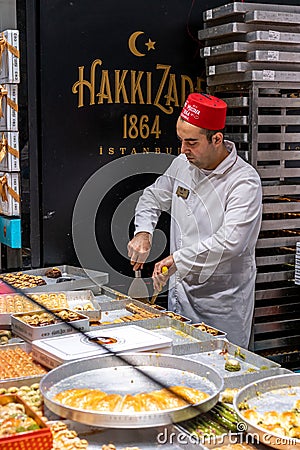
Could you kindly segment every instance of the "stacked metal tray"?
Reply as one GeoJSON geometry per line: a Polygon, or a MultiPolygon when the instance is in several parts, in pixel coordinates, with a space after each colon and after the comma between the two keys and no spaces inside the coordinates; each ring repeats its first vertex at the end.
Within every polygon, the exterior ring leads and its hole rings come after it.
{"type": "MultiPolygon", "coordinates": [[[[231,2],[206,11],[203,14],[203,18],[204,22],[207,26],[220,20],[225,21],[227,17],[229,20],[233,20],[233,18],[242,18],[245,14],[254,10],[257,11],[264,11],[266,10],[271,11],[278,12],[278,4],[251,3],[247,2],[231,2]]],[[[280,4],[280,11],[290,13],[300,13],[300,7],[295,5],[288,5],[280,4]]]]}
{"type": "Polygon", "coordinates": [[[300,6],[287,7],[283,5],[254,4],[234,2],[235,3],[204,11],[204,28],[198,32],[198,38],[205,46],[200,53],[205,60],[208,86],[214,86],[223,84],[251,82],[256,81],[273,81],[277,82],[288,81],[292,83],[300,81],[300,6]],[[231,64],[236,61],[236,65],[231,64]]]}

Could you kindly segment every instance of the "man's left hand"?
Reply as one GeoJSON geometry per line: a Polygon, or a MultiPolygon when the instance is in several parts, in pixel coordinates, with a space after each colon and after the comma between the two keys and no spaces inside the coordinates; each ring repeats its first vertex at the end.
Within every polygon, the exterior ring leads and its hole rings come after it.
{"type": "Polygon", "coordinates": [[[159,293],[162,289],[164,285],[165,286],[170,276],[175,273],[177,269],[172,255],[169,255],[169,256],[160,261],[155,264],[152,276],[154,290],[158,291],[159,293]],[[167,274],[163,274],[162,268],[164,267],[168,267],[168,272],[167,274]]]}

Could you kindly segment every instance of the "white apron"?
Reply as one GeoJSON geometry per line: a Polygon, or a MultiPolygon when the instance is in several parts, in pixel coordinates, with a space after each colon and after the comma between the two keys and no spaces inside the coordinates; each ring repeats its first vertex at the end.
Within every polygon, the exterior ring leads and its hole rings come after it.
{"type": "Polygon", "coordinates": [[[137,205],[135,222],[136,232],[145,231],[153,233],[161,211],[171,211],[170,252],[173,256],[178,271],[170,278],[169,289],[169,309],[191,318],[193,323],[202,322],[227,332],[230,341],[247,349],[249,342],[253,316],[256,269],[255,260],[255,247],[261,224],[262,194],[260,178],[254,168],[239,157],[232,142],[225,141],[225,145],[230,153],[214,171],[203,171],[190,164],[183,154],[175,159],[165,173],[152,185],[146,188],[137,205]],[[177,195],[178,187],[180,192],[185,196],[177,195]]]}

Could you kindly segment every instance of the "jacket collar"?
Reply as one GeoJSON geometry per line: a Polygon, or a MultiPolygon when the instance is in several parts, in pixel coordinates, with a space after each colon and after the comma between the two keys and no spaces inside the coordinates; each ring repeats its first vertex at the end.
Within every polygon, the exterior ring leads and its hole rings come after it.
{"type": "Polygon", "coordinates": [[[219,175],[223,174],[232,167],[235,163],[237,159],[237,153],[235,145],[233,142],[226,140],[224,142],[226,148],[229,153],[227,157],[213,170],[212,169],[211,174],[214,174],[219,175]]]}
{"type": "Polygon", "coordinates": [[[214,169],[210,171],[206,170],[199,169],[195,166],[189,165],[189,169],[193,175],[192,176],[197,184],[203,176],[207,177],[211,177],[215,175],[221,175],[228,171],[235,163],[237,159],[237,153],[235,145],[232,141],[225,140],[224,143],[227,150],[229,152],[227,157],[214,169]]]}

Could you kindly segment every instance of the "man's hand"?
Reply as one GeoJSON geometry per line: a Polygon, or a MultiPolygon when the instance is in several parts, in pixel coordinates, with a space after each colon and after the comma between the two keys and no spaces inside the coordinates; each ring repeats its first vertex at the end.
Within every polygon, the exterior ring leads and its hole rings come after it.
{"type": "Polygon", "coordinates": [[[169,256],[160,261],[155,264],[153,274],[152,273],[153,284],[154,290],[160,292],[167,282],[170,276],[175,273],[177,269],[172,255],[169,255],[169,256]],[[167,274],[164,274],[164,270],[162,270],[164,266],[168,268],[168,270],[167,274]]]}
{"type": "Polygon", "coordinates": [[[151,245],[152,237],[150,233],[146,232],[138,232],[135,236],[128,244],[127,248],[128,250],[128,255],[130,259],[130,262],[133,267],[133,270],[136,271],[142,269],[145,262],[149,255],[151,249],[151,245]]]}

